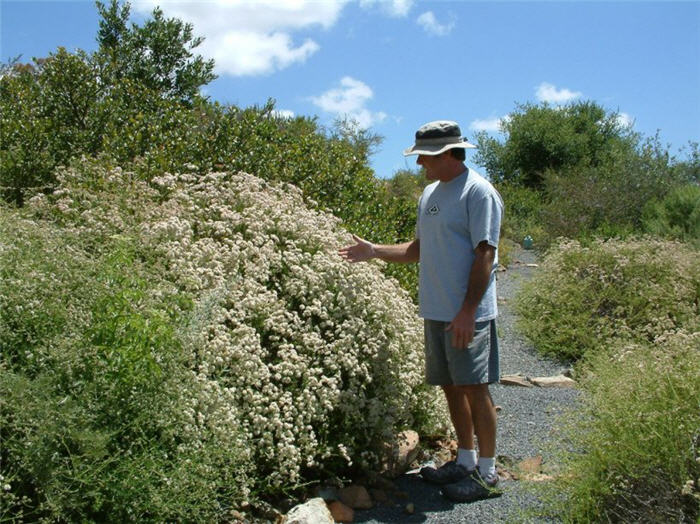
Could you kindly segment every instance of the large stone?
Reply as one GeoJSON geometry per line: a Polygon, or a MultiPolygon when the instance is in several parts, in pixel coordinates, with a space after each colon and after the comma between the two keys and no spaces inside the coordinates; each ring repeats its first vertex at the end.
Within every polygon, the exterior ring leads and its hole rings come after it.
{"type": "Polygon", "coordinates": [[[283,524],[334,524],[334,519],[328,507],[322,498],[313,498],[302,504],[295,506],[282,520],[283,524]]]}
{"type": "Polygon", "coordinates": [[[420,450],[419,445],[419,436],[416,431],[406,430],[398,434],[393,443],[386,445],[386,449],[382,471],[383,473],[392,478],[396,478],[404,473],[409,469],[410,465],[417,457],[420,450]]]}
{"type": "Polygon", "coordinates": [[[532,383],[525,377],[521,375],[515,374],[517,375],[503,375],[500,379],[500,384],[507,385],[519,386],[524,387],[532,387],[532,383]]]}
{"type": "Polygon", "coordinates": [[[557,376],[543,377],[535,377],[530,379],[532,383],[540,387],[563,388],[573,388],[576,386],[576,382],[572,379],[563,375],[555,375],[557,376]]]}
{"type": "Polygon", "coordinates": [[[341,489],[338,494],[341,502],[353,509],[369,509],[373,507],[373,502],[367,490],[364,486],[356,485],[351,485],[341,489]]]}
{"type": "Polygon", "coordinates": [[[354,513],[353,509],[347,506],[339,501],[332,501],[327,504],[330,512],[335,522],[344,523],[349,523],[353,522],[354,518],[354,513]]]}

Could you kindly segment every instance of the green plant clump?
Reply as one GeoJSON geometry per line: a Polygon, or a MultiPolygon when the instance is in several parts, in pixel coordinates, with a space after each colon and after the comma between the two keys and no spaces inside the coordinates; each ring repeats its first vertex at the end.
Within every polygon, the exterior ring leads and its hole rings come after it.
{"type": "Polygon", "coordinates": [[[601,351],[589,357],[581,370],[582,404],[575,415],[565,424],[562,435],[568,449],[560,455],[560,468],[555,481],[537,489],[550,502],[548,508],[556,518],[568,522],[672,522],[695,523],[700,515],[700,332],[689,333],[681,331],[659,337],[652,343],[617,343],[608,351],[601,351]]]}
{"type": "Polygon", "coordinates": [[[584,245],[576,241],[563,241],[543,259],[538,274],[524,286],[517,302],[523,330],[543,354],[575,361],[587,354],[603,350],[615,339],[644,343],[653,341],[663,334],[683,329],[696,330],[700,322],[700,266],[697,262],[697,251],[683,243],[650,238],[633,240],[597,240],[584,245]]]}
{"type": "Polygon", "coordinates": [[[191,307],[188,298],[143,265],[140,246],[128,232],[98,247],[84,243],[85,228],[66,228],[2,208],[0,212],[0,444],[0,521],[22,522],[53,521],[208,521],[219,518],[249,497],[250,452],[243,445],[239,428],[234,424],[214,426],[207,421],[189,421],[189,411],[220,412],[222,405],[202,403],[206,391],[191,370],[176,329],[191,307]]]}
{"type": "Polygon", "coordinates": [[[686,185],[673,189],[662,201],[654,200],[650,201],[645,207],[643,214],[644,227],[648,233],[668,238],[672,238],[691,243],[696,247],[700,247],[700,185],[686,185]]]}

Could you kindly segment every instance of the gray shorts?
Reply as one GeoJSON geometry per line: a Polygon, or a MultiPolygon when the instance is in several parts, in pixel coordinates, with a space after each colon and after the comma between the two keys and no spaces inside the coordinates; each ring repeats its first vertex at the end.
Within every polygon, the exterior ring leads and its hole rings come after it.
{"type": "Polygon", "coordinates": [[[498,343],[495,320],[476,322],[474,337],[467,349],[457,349],[451,346],[452,332],[444,330],[450,323],[425,319],[424,323],[425,345],[425,367],[426,383],[433,385],[467,385],[493,383],[498,381],[500,372],[499,367],[498,343]]]}

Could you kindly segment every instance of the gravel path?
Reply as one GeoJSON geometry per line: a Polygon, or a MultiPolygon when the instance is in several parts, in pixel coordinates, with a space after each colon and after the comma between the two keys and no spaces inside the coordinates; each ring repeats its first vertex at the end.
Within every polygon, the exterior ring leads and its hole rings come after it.
{"type": "MultiPolygon", "coordinates": [[[[438,488],[426,483],[416,474],[401,476],[396,482],[397,487],[408,496],[395,504],[380,504],[369,510],[355,512],[355,522],[370,523],[460,523],[467,522],[486,523],[510,521],[523,522],[522,510],[537,504],[537,500],[523,489],[518,481],[502,480],[503,495],[498,498],[467,504],[454,504],[441,495],[438,488]],[[414,503],[415,511],[411,516],[404,509],[407,503],[414,503]]],[[[491,392],[495,403],[500,406],[497,442],[497,454],[518,461],[538,455],[547,461],[544,445],[548,438],[555,416],[576,400],[576,390],[492,385],[491,392]]],[[[522,283],[538,269],[527,265],[536,263],[536,255],[531,251],[517,250],[512,257],[514,261],[507,270],[498,274],[499,317],[498,324],[500,343],[502,375],[519,373],[529,377],[556,375],[566,370],[566,364],[540,358],[532,347],[516,329],[513,298],[522,283]]]]}

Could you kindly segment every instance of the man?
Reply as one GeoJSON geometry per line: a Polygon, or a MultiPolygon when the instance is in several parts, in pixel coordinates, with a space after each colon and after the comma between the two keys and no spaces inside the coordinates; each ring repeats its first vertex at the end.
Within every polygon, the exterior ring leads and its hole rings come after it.
{"type": "Polygon", "coordinates": [[[424,467],[420,474],[429,482],[442,485],[442,494],[455,501],[466,502],[498,495],[494,489],[499,479],[495,471],[496,414],[488,385],[499,380],[498,345],[495,322],[497,307],[495,274],[503,204],[501,197],[489,182],[464,164],[466,149],[476,147],[462,137],[458,124],[449,120],[426,123],[416,132],[414,145],[404,151],[404,155],[418,155],[417,164],[423,167],[427,179],[435,182],[426,187],[419,201],[416,234],[414,241],[393,245],[376,245],[353,235],[356,244],[339,250],[339,255],[352,263],[377,257],[390,262],[406,263],[419,262],[419,312],[424,322],[427,383],[442,386],[459,444],[457,458],[439,468],[424,467]],[[477,460],[475,432],[480,452],[477,460]]]}

